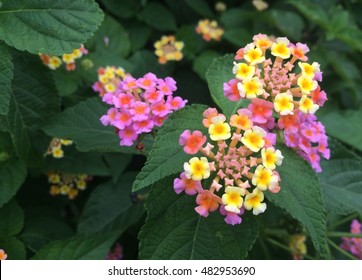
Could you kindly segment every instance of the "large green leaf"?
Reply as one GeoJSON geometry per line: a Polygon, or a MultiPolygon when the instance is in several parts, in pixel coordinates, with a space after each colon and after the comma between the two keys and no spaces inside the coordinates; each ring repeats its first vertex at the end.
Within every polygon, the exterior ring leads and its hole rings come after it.
{"type": "Polygon", "coordinates": [[[202,16],[208,18],[213,18],[214,14],[212,10],[206,0],[185,0],[186,4],[197,13],[202,16]]]}
{"type": "Polygon", "coordinates": [[[90,151],[104,151],[134,153],[138,152],[133,148],[119,146],[119,139],[112,127],[104,127],[100,121],[101,116],[107,112],[107,107],[97,98],[88,99],[68,109],[51,119],[43,129],[48,135],[60,138],[70,139],[74,141],[78,149],[85,152],[90,151]]]}
{"type": "Polygon", "coordinates": [[[115,153],[109,153],[104,156],[104,159],[107,165],[112,176],[112,180],[115,184],[117,182],[132,159],[132,155],[127,154],[115,153]]]}
{"type": "Polygon", "coordinates": [[[121,18],[127,19],[135,15],[140,7],[143,1],[139,0],[121,0],[123,1],[115,0],[101,0],[101,1],[105,7],[109,10],[109,12],[121,18]]]}
{"type": "Polygon", "coordinates": [[[298,41],[301,39],[302,33],[304,26],[304,22],[302,18],[297,13],[289,11],[273,9],[272,8],[269,12],[269,14],[273,22],[280,32],[285,35],[289,38],[298,41]]]}
{"type": "Polygon", "coordinates": [[[68,238],[73,235],[73,230],[65,223],[59,220],[52,217],[32,217],[29,219],[27,219],[25,224],[24,229],[20,236],[25,243],[27,247],[34,251],[37,251],[44,246],[50,242],[55,240],[68,238]]]}
{"type": "Polygon", "coordinates": [[[0,165],[0,208],[11,199],[15,195],[25,179],[27,174],[27,170],[25,165],[22,161],[18,160],[12,159],[0,165]]]}
{"type": "Polygon", "coordinates": [[[330,141],[331,159],[327,161],[323,161],[322,164],[323,172],[319,174],[319,176],[324,192],[325,203],[328,211],[334,212],[338,214],[345,215],[354,212],[358,212],[362,215],[362,159],[348,150],[340,143],[334,140],[335,141],[330,141]]]}
{"type": "Polygon", "coordinates": [[[0,238],[5,238],[13,236],[19,233],[22,229],[24,225],[24,215],[23,211],[16,201],[12,200],[3,206],[0,210],[0,238]]]}
{"type": "Polygon", "coordinates": [[[87,41],[87,47],[90,51],[99,52],[105,52],[114,54],[116,56],[127,57],[130,51],[130,41],[125,29],[120,23],[115,20],[110,16],[106,16],[102,24],[95,34],[91,39],[87,41]]]}
{"type": "Polygon", "coordinates": [[[281,179],[281,191],[277,194],[266,193],[267,198],[274,204],[284,209],[293,217],[301,222],[307,229],[312,239],[315,248],[322,254],[324,254],[326,249],[326,221],[324,204],[322,196],[322,191],[317,176],[308,163],[292,150],[281,145],[280,148],[284,157],[283,163],[278,169],[281,179]]]}
{"type": "Polygon", "coordinates": [[[10,98],[11,85],[11,81],[13,77],[13,68],[14,68],[11,54],[7,46],[2,42],[0,42],[0,114],[7,114],[9,108],[10,98]]]}
{"type": "Polygon", "coordinates": [[[222,111],[225,115],[229,116],[234,113],[237,109],[241,108],[244,101],[243,99],[237,102],[231,101],[224,96],[223,84],[228,81],[235,77],[232,71],[233,66],[234,56],[230,54],[224,56],[217,59],[214,59],[206,74],[206,77],[210,91],[212,97],[215,103],[220,107],[222,111]]]}
{"type": "Polygon", "coordinates": [[[30,158],[31,146],[29,138],[29,131],[37,129],[45,123],[47,119],[56,113],[60,110],[60,100],[56,93],[55,87],[50,74],[41,63],[37,57],[17,54],[14,58],[14,63],[15,67],[11,97],[10,102],[9,112],[6,118],[6,126],[12,137],[17,154],[24,160],[30,158]]]}
{"type": "Polygon", "coordinates": [[[145,22],[150,26],[158,30],[163,31],[172,31],[176,30],[177,26],[176,21],[173,15],[164,5],[158,3],[152,2],[148,2],[150,3],[147,3],[143,10],[138,14],[138,19],[145,22]]]}
{"type": "Polygon", "coordinates": [[[164,123],[160,129],[154,145],[149,155],[147,162],[138,175],[133,185],[133,190],[135,191],[146,187],[169,175],[177,173],[182,169],[183,163],[189,159],[189,155],[185,154],[182,148],[178,143],[179,138],[183,131],[187,129],[191,130],[198,130],[205,131],[205,129],[202,125],[203,113],[207,106],[197,105],[191,105],[193,106],[188,106],[172,114],[164,123]]]}
{"type": "Polygon", "coordinates": [[[173,189],[173,176],[163,180],[152,186],[152,190],[146,202],[146,207],[148,212],[148,216],[145,224],[139,236],[140,240],[140,259],[244,259],[258,237],[258,224],[254,216],[245,215],[240,225],[232,226],[225,223],[220,213],[211,213],[209,217],[205,218],[198,215],[194,210],[196,205],[195,201],[195,197],[191,197],[184,194],[176,195],[173,189]]]}
{"type": "Polygon", "coordinates": [[[197,56],[193,62],[192,69],[198,74],[201,79],[205,80],[206,78],[206,72],[208,68],[214,59],[220,56],[216,51],[210,50],[208,50],[203,52],[198,56],[197,56]]]}
{"type": "Polygon", "coordinates": [[[329,23],[329,19],[327,14],[325,10],[320,6],[316,3],[309,1],[308,1],[289,0],[288,2],[297,8],[305,17],[324,28],[327,28],[329,23]]]}
{"type": "Polygon", "coordinates": [[[123,174],[117,184],[110,181],[99,186],[93,191],[84,207],[84,209],[78,224],[78,233],[89,235],[99,232],[110,224],[121,215],[125,213],[132,205],[131,194],[131,187],[136,174],[134,173],[123,174]]]}
{"type": "Polygon", "coordinates": [[[7,44],[21,50],[25,50],[35,54],[39,52],[56,55],[60,55],[64,53],[70,53],[92,36],[100,24],[103,18],[103,14],[94,0],[81,0],[77,1],[69,0],[54,1],[50,0],[39,0],[35,1],[17,0],[11,1],[3,1],[0,10],[0,39],[4,40],[7,44]]]}
{"type": "Polygon", "coordinates": [[[53,241],[49,243],[39,250],[32,259],[39,260],[100,260],[104,259],[111,246],[115,241],[118,237],[118,234],[112,233],[108,234],[103,234],[95,235],[91,237],[87,237],[80,235],[75,236],[71,238],[60,240],[53,241]]]}
{"type": "Polygon", "coordinates": [[[8,255],[7,260],[25,260],[26,258],[26,249],[24,243],[17,238],[15,237],[9,237],[4,239],[0,239],[0,248],[2,248],[6,253],[8,255]]]}
{"type": "Polygon", "coordinates": [[[362,115],[362,111],[345,110],[347,111],[334,111],[326,115],[322,116],[321,120],[325,126],[328,134],[356,148],[362,151],[362,128],[361,123],[362,115]]]}

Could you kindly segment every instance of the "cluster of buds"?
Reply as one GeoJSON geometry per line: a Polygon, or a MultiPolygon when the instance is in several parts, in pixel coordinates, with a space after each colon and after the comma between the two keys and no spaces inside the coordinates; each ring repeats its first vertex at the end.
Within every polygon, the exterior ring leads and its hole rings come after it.
{"type": "Polygon", "coordinates": [[[204,40],[207,41],[215,40],[216,41],[220,41],[222,36],[224,32],[224,30],[218,26],[218,23],[214,20],[210,21],[209,19],[199,20],[198,24],[195,29],[196,33],[201,34],[204,40]]]}
{"type": "Polygon", "coordinates": [[[233,72],[236,77],[224,84],[224,93],[227,98],[233,101],[237,101],[243,98],[251,100],[254,105],[259,107],[255,111],[273,113],[278,119],[270,118],[265,126],[270,130],[275,128],[284,129],[284,136],[286,145],[298,151],[304,158],[308,160],[316,171],[321,172],[319,152],[328,160],[329,152],[327,138],[323,125],[316,121],[315,112],[327,101],[326,93],[320,89],[318,82],[322,81],[322,74],[318,62],[307,63],[308,59],[306,55],[309,51],[307,45],[301,43],[293,44],[285,37],[281,37],[274,40],[263,34],[253,36],[254,42],[238,50],[235,59],[239,62],[234,62],[233,72]],[[300,135],[296,136],[297,131],[305,131],[300,135]],[[293,68],[298,60],[298,69],[293,68]],[[266,51],[270,49],[270,55],[266,51]],[[296,138],[292,142],[291,137],[296,138]]]}
{"type": "Polygon", "coordinates": [[[110,125],[114,126],[119,137],[121,146],[132,146],[141,134],[145,133],[149,133],[156,127],[160,127],[169,114],[184,107],[187,102],[180,97],[174,97],[173,92],[177,89],[175,80],[170,77],[163,78],[158,78],[152,73],[146,73],[143,77],[136,79],[131,76],[126,76],[124,80],[119,83],[117,89],[113,92],[109,92],[105,93],[102,100],[113,107],[108,110],[106,115],[103,115],[100,120],[104,126],[110,125]]]}
{"type": "MultiPolygon", "coordinates": [[[[354,237],[343,237],[342,240],[340,247],[354,255],[355,257],[362,260],[362,238],[354,237]]],[[[351,224],[351,233],[354,234],[362,234],[362,225],[358,220],[354,219],[351,224]]]]}
{"type": "Polygon", "coordinates": [[[88,54],[88,50],[82,45],[79,49],[74,49],[72,53],[67,54],[63,54],[61,58],[57,56],[52,56],[40,53],[39,54],[40,58],[42,61],[44,65],[53,70],[55,70],[60,67],[64,62],[65,66],[66,71],[72,71],[76,69],[76,60],[82,57],[83,55],[88,54]]]}
{"type": "Polygon", "coordinates": [[[112,250],[110,250],[106,257],[106,260],[119,260],[123,259],[123,248],[121,244],[117,242],[112,250]]]}
{"type": "Polygon", "coordinates": [[[85,174],[73,174],[57,172],[51,172],[47,173],[48,181],[51,184],[50,191],[51,196],[62,195],[68,196],[69,199],[74,199],[79,193],[79,191],[85,190],[87,186],[87,182],[93,178],[85,174]]]}
{"type": "Polygon", "coordinates": [[[50,143],[46,152],[44,156],[51,155],[55,158],[63,158],[64,154],[64,152],[62,146],[68,146],[74,143],[73,142],[73,141],[65,139],[55,138],[53,138],[50,143]]]}
{"type": "Polygon", "coordinates": [[[182,50],[185,44],[181,41],[176,41],[175,37],[173,36],[162,36],[160,40],[154,43],[155,51],[156,56],[158,56],[158,60],[160,64],[165,64],[169,61],[178,61],[182,60],[183,56],[182,50]]]}
{"type": "Polygon", "coordinates": [[[3,249],[0,249],[0,260],[6,260],[8,256],[3,249]]]}
{"type": "Polygon", "coordinates": [[[115,92],[118,87],[119,83],[128,75],[125,70],[125,69],[121,67],[107,66],[106,68],[102,67],[97,70],[98,76],[98,81],[93,84],[92,88],[96,93],[97,91],[102,98],[106,92],[115,92]]]}
{"type": "Polygon", "coordinates": [[[192,132],[186,129],[180,136],[179,143],[183,148],[184,152],[191,155],[202,153],[202,157],[194,157],[184,164],[184,172],[174,180],[174,190],[178,194],[184,191],[189,195],[197,195],[196,200],[197,206],[194,210],[202,216],[207,217],[209,213],[220,209],[220,213],[225,217],[225,222],[233,225],[242,223],[241,216],[245,210],[251,210],[255,216],[266,211],[266,204],[264,200],[264,192],[269,191],[273,193],[279,192],[280,177],[275,168],[282,164],[283,157],[280,151],[274,148],[276,136],[254,123],[251,112],[247,109],[239,109],[237,114],[232,115],[228,124],[225,116],[212,107],[203,112],[203,124],[208,130],[210,142],[207,141],[207,137],[197,130],[192,132]],[[201,181],[210,178],[211,185],[204,188],[201,181]]]}

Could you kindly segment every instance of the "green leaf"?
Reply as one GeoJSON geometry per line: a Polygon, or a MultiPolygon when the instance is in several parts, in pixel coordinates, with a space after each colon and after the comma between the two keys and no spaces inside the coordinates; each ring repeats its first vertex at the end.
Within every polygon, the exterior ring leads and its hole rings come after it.
{"type": "Polygon", "coordinates": [[[197,56],[193,62],[193,66],[192,67],[195,72],[199,75],[201,79],[205,80],[206,78],[206,71],[214,59],[220,56],[216,51],[210,50],[208,50],[203,52],[198,56],[197,56]]]}
{"type": "Polygon", "coordinates": [[[104,159],[109,169],[112,176],[112,180],[114,184],[115,183],[119,181],[119,179],[128,165],[132,159],[132,155],[117,153],[109,153],[104,156],[104,159]]]}
{"type": "Polygon", "coordinates": [[[213,18],[214,14],[208,3],[204,0],[186,0],[186,4],[197,13],[201,16],[207,18],[213,18]]]}
{"type": "Polygon", "coordinates": [[[355,49],[359,51],[362,51],[362,31],[356,26],[348,26],[344,31],[337,34],[336,37],[337,38],[355,49]]]}
{"type": "Polygon", "coordinates": [[[362,159],[345,148],[342,144],[337,141],[330,139],[329,144],[331,151],[331,159],[327,161],[322,161],[321,165],[324,171],[319,174],[320,181],[324,191],[325,202],[328,212],[333,212],[342,215],[346,215],[353,212],[357,212],[362,214],[362,203],[361,205],[362,197],[362,159]]]}
{"type": "Polygon", "coordinates": [[[326,29],[328,26],[329,22],[330,22],[327,14],[325,10],[317,4],[312,2],[306,1],[289,0],[288,2],[298,9],[306,18],[326,29]]]}
{"type": "Polygon", "coordinates": [[[288,11],[282,10],[270,9],[269,13],[273,21],[275,26],[280,32],[282,34],[292,39],[297,41],[301,40],[303,28],[304,28],[304,22],[302,18],[296,13],[288,11]]]}
{"type": "Polygon", "coordinates": [[[127,57],[130,52],[131,47],[129,37],[124,28],[119,22],[115,20],[110,16],[106,16],[101,26],[94,35],[87,43],[87,47],[90,51],[95,52],[102,52],[111,53],[116,56],[127,57]]]}
{"type": "Polygon", "coordinates": [[[95,33],[103,18],[103,14],[94,0],[78,0],[80,1],[66,0],[59,1],[45,0],[30,1],[22,0],[15,0],[13,1],[3,1],[3,5],[0,9],[0,39],[4,40],[7,44],[14,47],[19,50],[26,51],[36,54],[40,52],[55,55],[61,55],[65,53],[70,53],[77,48],[95,33]]]}
{"type": "Polygon", "coordinates": [[[126,19],[130,18],[136,14],[141,5],[141,0],[121,0],[123,1],[115,0],[101,0],[101,1],[105,7],[109,10],[109,12],[121,18],[126,19]]]}
{"type": "Polygon", "coordinates": [[[27,170],[25,164],[19,160],[13,159],[6,162],[0,166],[0,208],[11,199],[17,192],[25,180],[27,174],[27,170]]]}
{"type": "Polygon", "coordinates": [[[3,206],[0,210],[0,238],[5,238],[18,234],[22,229],[24,225],[24,215],[23,211],[15,200],[12,200],[3,206]]]}
{"type": "Polygon", "coordinates": [[[321,254],[325,254],[327,244],[326,241],[326,221],[325,212],[321,189],[318,178],[308,163],[292,150],[281,145],[279,148],[281,150],[284,157],[283,163],[278,169],[281,179],[281,189],[278,194],[266,193],[267,198],[274,204],[284,209],[293,217],[301,222],[307,229],[312,239],[314,246],[321,254]]]}
{"type": "Polygon", "coordinates": [[[13,68],[14,68],[11,54],[7,46],[2,42],[0,42],[0,114],[5,115],[3,114],[7,114],[9,108],[10,98],[11,85],[11,81],[13,77],[13,68]]]}
{"type": "Polygon", "coordinates": [[[199,52],[206,46],[206,42],[204,41],[200,35],[195,32],[195,28],[194,24],[189,26],[183,26],[178,29],[176,33],[176,39],[180,41],[184,42],[185,45],[183,49],[182,48],[182,53],[187,57],[194,58],[197,54],[199,52]]]}
{"type": "Polygon", "coordinates": [[[163,180],[152,186],[152,190],[146,202],[146,207],[148,212],[148,216],[146,222],[139,235],[140,241],[140,259],[243,259],[244,259],[258,237],[258,224],[254,216],[245,215],[240,225],[232,226],[225,223],[220,213],[216,212],[211,214],[206,218],[199,216],[194,209],[196,205],[195,201],[195,197],[191,197],[184,194],[176,195],[173,189],[173,176],[163,180]]]}
{"type": "Polygon", "coordinates": [[[21,159],[26,160],[33,156],[31,154],[31,146],[29,136],[29,131],[39,129],[49,118],[60,110],[60,101],[50,74],[48,70],[46,70],[37,57],[20,54],[17,54],[14,58],[15,71],[13,81],[13,90],[11,96],[9,113],[6,118],[6,122],[7,128],[12,137],[16,151],[21,159]]]}
{"type": "Polygon", "coordinates": [[[7,260],[25,260],[26,258],[26,249],[24,243],[17,238],[13,237],[11,237],[4,239],[0,239],[0,248],[2,248],[6,253],[8,255],[7,260]]]}
{"type": "Polygon", "coordinates": [[[100,260],[104,259],[110,248],[115,241],[118,237],[119,234],[111,233],[109,234],[99,234],[92,237],[87,237],[80,235],[75,236],[71,238],[60,240],[53,241],[49,243],[39,250],[32,259],[37,260],[100,260]]]}
{"type": "Polygon", "coordinates": [[[77,174],[85,173],[86,174],[96,176],[106,176],[110,175],[110,171],[108,166],[105,162],[102,153],[86,153],[78,152],[75,148],[69,149],[62,147],[64,151],[64,158],[53,158],[51,155],[47,157],[47,170],[55,170],[68,173],[77,174]]]}
{"type": "Polygon", "coordinates": [[[362,112],[360,111],[347,110],[343,111],[334,111],[326,115],[322,116],[321,120],[325,126],[328,134],[362,151],[362,128],[361,124],[362,112]]]}
{"type": "Polygon", "coordinates": [[[234,28],[239,28],[243,26],[245,26],[245,22],[249,19],[250,15],[250,12],[246,11],[245,9],[237,8],[232,8],[227,10],[221,14],[220,23],[224,26],[226,30],[234,28]]]}
{"type": "Polygon", "coordinates": [[[133,186],[133,190],[136,191],[151,185],[163,178],[181,171],[183,164],[183,162],[188,161],[189,155],[185,154],[182,148],[178,143],[179,138],[183,131],[187,129],[191,130],[199,130],[205,132],[205,128],[202,126],[203,112],[208,107],[201,105],[191,105],[193,106],[188,106],[172,114],[164,123],[160,129],[155,141],[153,148],[150,153],[145,165],[137,176],[133,186]]]}
{"type": "Polygon", "coordinates": [[[33,217],[30,219],[26,220],[23,232],[21,233],[20,237],[31,250],[37,251],[44,246],[50,242],[55,240],[67,238],[71,237],[73,234],[73,230],[65,223],[59,220],[52,217],[33,217]]]}
{"type": "Polygon", "coordinates": [[[214,59],[206,74],[206,78],[207,80],[211,95],[214,101],[221,109],[223,113],[227,116],[229,116],[236,112],[238,109],[244,106],[245,108],[245,102],[242,98],[240,101],[236,102],[231,101],[224,96],[223,83],[227,82],[233,78],[235,78],[232,72],[234,56],[230,54],[224,56],[217,59],[214,59]]]}
{"type": "Polygon", "coordinates": [[[131,189],[136,173],[129,173],[123,175],[117,183],[113,183],[112,181],[99,185],[91,194],[85,206],[78,225],[78,233],[89,235],[99,232],[125,212],[132,206],[131,195],[131,189]]]}
{"type": "Polygon", "coordinates": [[[117,152],[136,153],[135,148],[123,147],[119,146],[119,138],[115,133],[113,128],[103,126],[99,119],[107,112],[107,108],[97,97],[88,99],[68,109],[51,119],[43,129],[49,135],[55,137],[69,139],[73,140],[80,151],[86,152],[90,151],[107,152],[117,152]]]}
{"type": "Polygon", "coordinates": [[[158,30],[163,31],[175,31],[177,28],[177,24],[175,19],[173,15],[164,5],[158,3],[152,2],[148,2],[150,3],[147,3],[143,10],[138,14],[138,19],[145,22],[150,26],[158,30]]]}
{"type": "Polygon", "coordinates": [[[233,44],[238,48],[239,48],[245,45],[250,42],[250,40],[252,37],[251,32],[244,28],[229,28],[231,29],[227,29],[223,35],[223,38],[233,44]]]}
{"type": "Polygon", "coordinates": [[[129,37],[131,42],[131,48],[132,52],[135,52],[143,48],[146,44],[151,35],[151,28],[144,24],[137,21],[132,21],[129,26],[126,26],[127,29],[129,33],[129,37]]]}

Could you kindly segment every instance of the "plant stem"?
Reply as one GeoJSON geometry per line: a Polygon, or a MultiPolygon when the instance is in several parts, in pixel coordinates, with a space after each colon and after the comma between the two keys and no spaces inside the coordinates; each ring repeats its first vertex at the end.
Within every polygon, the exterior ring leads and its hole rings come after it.
{"type": "Polygon", "coordinates": [[[334,228],[347,222],[353,219],[358,217],[358,214],[356,213],[352,213],[354,214],[351,214],[348,216],[338,221],[333,224],[330,225],[329,228],[334,228]]]}
{"type": "Polygon", "coordinates": [[[330,237],[347,237],[358,238],[362,238],[362,233],[360,234],[355,234],[348,232],[327,232],[327,236],[330,237]]]}
{"type": "Polygon", "coordinates": [[[350,259],[355,260],[359,260],[351,254],[344,250],[334,243],[331,239],[327,238],[327,241],[331,246],[342,254],[350,259]]]}
{"type": "MultiPolygon", "coordinates": [[[[293,250],[285,245],[271,238],[267,238],[267,241],[276,246],[289,252],[293,254],[294,252],[295,254],[294,250],[293,250]]],[[[314,259],[316,259],[311,256],[307,255],[303,255],[304,258],[312,260],[314,259]]]]}

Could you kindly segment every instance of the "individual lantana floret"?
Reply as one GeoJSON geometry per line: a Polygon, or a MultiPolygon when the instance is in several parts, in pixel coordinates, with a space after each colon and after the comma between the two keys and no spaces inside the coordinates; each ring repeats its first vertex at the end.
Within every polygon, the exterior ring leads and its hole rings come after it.
{"type": "Polygon", "coordinates": [[[85,190],[87,186],[87,182],[93,178],[85,174],[72,174],[59,172],[55,172],[51,171],[53,172],[48,172],[47,177],[48,175],[48,181],[51,185],[50,190],[50,194],[54,196],[59,195],[65,195],[70,199],[74,199],[79,193],[79,191],[85,190]]]}
{"type": "Polygon", "coordinates": [[[6,260],[8,256],[3,249],[0,249],[0,260],[6,260]]]}
{"type": "MultiPolygon", "coordinates": [[[[142,77],[137,79],[127,74],[123,80],[118,80],[116,90],[104,93],[102,101],[112,106],[100,120],[104,126],[110,125],[114,127],[120,139],[120,146],[132,146],[139,138],[140,134],[151,133],[155,127],[160,127],[169,114],[184,107],[187,101],[179,97],[174,97],[173,92],[177,89],[175,80],[169,76],[164,79],[158,78],[152,73],[147,73],[142,77]]],[[[191,141],[187,147],[193,150],[191,141]]]]}
{"type": "Polygon", "coordinates": [[[201,34],[204,40],[209,41],[214,40],[216,41],[220,41],[224,31],[223,29],[219,27],[218,23],[214,20],[210,21],[209,19],[199,20],[197,27],[195,28],[196,32],[196,33],[201,34]]]}
{"type": "Polygon", "coordinates": [[[125,79],[126,77],[130,75],[131,74],[126,73],[125,69],[121,67],[109,66],[105,67],[102,67],[97,70],[98,76],[98,81],[94,83],[92,87],[94,91],[98,92],[101,97],[103,97],[105,93],[110,92],[115,92],[118,88],[119,83],[125,79]]]}
{"type": "Polygon", "coordinates": [[[79,49],[74,49],[72,53],[67,54],[63,54],[61,58],[40,53],[39,52],[39,56],[43,63],[45,65],[52,70],[56,70],[58,68],[64,63],[67,71],[72,71],[76,69],[76,60],[82,57],[83,55],[88,54],[88,50],[82,45],[79,49]]]}
{"type": "Polygon", "coordinates": [[[46,152],[45,152],[44,156],[51,155],[55,158],[63,158],[64,156],[64,152],[62,146],[68,146],[73,144],[73,141],[67,139],[53,138],[50,143],[46,152]]]}
{"type": "MultiPolygon", "coordinates": [[[[314,114],[324,104],[327,99],[326,93],[317,84],[323,80],[319,62],[308,62],[307,54],[309,50],[308,46],[299,42],[295,44],[291,43],[286,37],[272,38],[264,34],[258,34],[253,37],[253,41],[237,51],[233,68],[231,69],[236,77],[224,83],[224,94],[230,100],[236,102],[242,99],[251,99],[248,109],[252,112],[251,119],[254,125],[270,132],[276,129],[284,130],[279,135],[284,138],[286,145],[294,149],[304,158],[310,162],[312,166],[317,172],[321,171],[319,163],[321,155],[328,159],[329,155],[328,142],[323,125],[316,121],[314,114]],[[313,134],[315,129],[317,133],[313,134]]],[[[243,136],[244,144],[248,145],[250,131],[243,136]]],[[[247,146],[256,151],[257,147],[247,146]]]]}
{"type": "MultiPolygon", "coordinates": [[[[236,114],[232,115],[228,123],[224,115],[219,113],[215,108],[209,108],[203,112],[204,119],[202,123],[208,132],[208,138],[199,131],[193,131],[185,130],[180,136],[179,142],[185,153],[192,155],[201,154],[201,157],[196,156],[184,163],[184,172],[174,180],[174,190],[178,195],[183,191],[189,195],[197,195],[195,211],[206,218],[210,213],[219,209],[226,223],[234,225],[242,222],[241,216],[245,210],[252,210],[256,216],[266,210],[263,192],[268,190],[274,194],[280,190],[279,182],[280,178],[276,168],[282,163],[283,157],[280,151],[274,148],[275,140],[275,135],[254,124],[252,111],[248,109],[239,109],[236,114]],[[210,186],[205,187],[205,181],[209,182],[210,186]]],[[[263,113],[263,117],[259,116],[257,119],[267,123],[272,117],[268,110],[272,110],[269,105],[264,103],[254,106],[266,106],[267,109],[263,113]]]]}
{"type": "Polygon", "coordinates": [[[182,41],[176,41],[175,37],[173,36],[162,36],[160,40],[155,42],[154,45],[155,49],[155,53],[158,57],[158,60],[160,64],[164,64],[168,61],[180,61],[183,57],[182,48],[183,50],[184,44],[182,41]]]}

